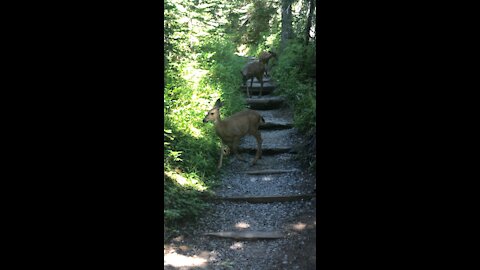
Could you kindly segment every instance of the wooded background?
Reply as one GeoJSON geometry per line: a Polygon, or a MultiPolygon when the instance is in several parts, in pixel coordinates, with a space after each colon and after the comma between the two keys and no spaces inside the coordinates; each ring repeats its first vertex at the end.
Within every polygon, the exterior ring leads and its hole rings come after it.
{"type": "MultiPolygon", "coordinates": [[[[174,230],[176,225],[187,220],[193,220],[206,210],[202,198],[208,195],[210,190],[218,184],[218,173],[215,169],[221,142],[215,134],[212,126],[201,122],[206,112],[212,107],[216,99],[221,98],[225,105],[222,109],[222,117],[226,117],[245,108],[244,94],[239,89],[242,82],[240,71],[247,60],[244,56],[257,56],[261,51],[270,50],[278,54],[278,58],[270,61],[271,70],[270,74],[277,86],[276,93],[285,96],[294,113],[294,126],[308,137],[315,139],[316,119],[316,4],[314,0],[285,0],[277,1],[243,0],[222,1],[218,0],[166,0],[164,4],[164,144],[164,214],[165,224],[174,230]]],[[[315,162],[312,158],[311,167],[315,169],[315,162]]]]}

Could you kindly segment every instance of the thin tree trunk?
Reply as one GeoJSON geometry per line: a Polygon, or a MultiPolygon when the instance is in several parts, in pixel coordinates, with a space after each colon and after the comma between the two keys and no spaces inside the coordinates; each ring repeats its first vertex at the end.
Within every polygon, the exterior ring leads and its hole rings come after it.
{"type": "Polygon", "coordinates": [[[288,40],[292,38],[292,4],[293,0],[282,0],[282,5],[281,9],[282,13],[282,21],[281,40],[281,44],[280,46],[282,52],[284,48],[285,48],[288,40]]]}
{"type": "Polygon", "coordinates": [[[309,12],[307,20],[307,22],[305,30],[305,44],[308,45],[310,38],[310,29],[312,25],[312,19],[314,11],[316,7],[316,3],[315,0],[310,0],[309,3],[309,12]]]}

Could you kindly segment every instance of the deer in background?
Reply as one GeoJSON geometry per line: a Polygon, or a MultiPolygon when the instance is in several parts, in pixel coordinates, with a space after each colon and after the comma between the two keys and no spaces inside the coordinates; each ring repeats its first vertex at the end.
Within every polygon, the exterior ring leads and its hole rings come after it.
{"type": "Polygon", "coordinates": [[[262,126],[265,122],[264,118],[256,111],[248,109],[238,112],[227,118],[222,120],[220,116],[220,108],[224,105],[218,98],[213,108],[209,110],[203,121],[205,123],[212,121],[214,124],[216,133],[220,138],[225,146],[222,146],[220,153],[220,158],[217,169],[220,169],[222,165],[223,156],[228,155],[231,150],[235,154],[237,159],[244,161],[238,153],[238,148],[241,138],[247,135],[251,135],[255,137],[257,144],[256,154],[254,159],[251,164],[252,167],[261,157],[261,148],[262,140],[261,135],[258,129],[261,124],[262,126]]]}
{"type": "Polygon", "coordinates": [[[259,61],[255,61],[246,64],[241,72],[243,80],[243,84],[246,85],[247,91],[247,95],[249,98],[251,97],[248,86],[247,82],[250,78],[251,80],[250,84],[250,88],[252,87],[254,78],[255,76],[260,83],[261,87],[259,96],[261,97],[262,96],[263,84],[263,77],[265,70],[265,65],[263,62],[259,61]]]}
{"type": "Polygon", "coordinates": [[[262,62],[265,66],[265,75],[268,76],[268,72],[267,74],[268,68],[268,63],[271,58],[276,58],[277,60],[277,54],[269,50],[268,52],[263,51],[259,54],[258,58],[260,62],[262,62]]]}

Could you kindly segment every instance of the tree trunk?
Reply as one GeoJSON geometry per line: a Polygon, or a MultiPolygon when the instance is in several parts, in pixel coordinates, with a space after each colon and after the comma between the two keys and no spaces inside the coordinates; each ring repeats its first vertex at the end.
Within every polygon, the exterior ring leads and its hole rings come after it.
{"type": "Polygon", "coordinates": [[[308,45],[310,38],[310,29],[312,25],[312,19],[314,11],[316,7],[316,3],[315,0],[310,0],[309,3],[309,12],[307,20],[307,22],[305,30],[305,44],[308,45]]]}
{"type": "Polygon", "coordinates": [[[287,44],[287,41],[292,38],[292,4],[293,0],[282,0],[282,5],[281,9],[282,13],[282,22],[281,37],[281,41],[280,50],[283,51],[287,44]]]}

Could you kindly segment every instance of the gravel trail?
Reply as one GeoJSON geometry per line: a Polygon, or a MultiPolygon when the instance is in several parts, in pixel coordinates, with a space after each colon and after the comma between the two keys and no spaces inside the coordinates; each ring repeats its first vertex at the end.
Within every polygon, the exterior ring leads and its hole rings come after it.
{"type": "MultiPolygon", "coordinates": [[[[209,211],[195,224],[188,226],[181,234],[164,245],[164,269],[250,269],[254,270],[301,269],[316,269],[316,196],[314,198],[288,202],[257,203],[218,201],[209,203],[209,211]],[[279,232],[284,236],[279,239],[260,239],[246,240],[203,235],[204,233],[219,232],[239,232],[239,231],[262,232],[279,232]]],[[[219,196],[255,196],[313,194],[316,183],[316,177],[306,171],[296,159],[293,151],[302,140],[302,136],[293,128],[283,124],[293,122],[290,110],[284,106],[267,110],[258,110],[267,121],[281,123],[276,130],[273,126],[261,131],[263,140],[262,149],[264,149],[263,156],[252,168],[247,162],[240,161],[231,156],[227,157],[222,168],[222,185],[214,192],[219,196]],[[262,174],[261,170],[288,170],[288,172],[262,174]],[[260,174],[248,174],[253,171],[260,171],[260,174]],[[274,151],[278,148],[282,151],[274,151]]],[[[243,138],[240,146],[241,154],[248,161],[252,160],[256,143],[254,137],[248,136],[243,138]]],[[[261,99],[271,97],[265,94],[261,99]]]]}

